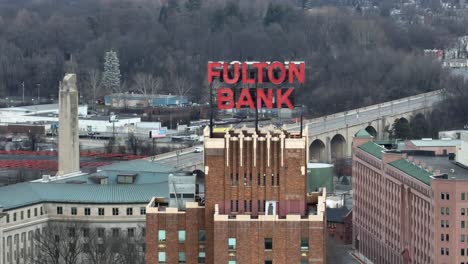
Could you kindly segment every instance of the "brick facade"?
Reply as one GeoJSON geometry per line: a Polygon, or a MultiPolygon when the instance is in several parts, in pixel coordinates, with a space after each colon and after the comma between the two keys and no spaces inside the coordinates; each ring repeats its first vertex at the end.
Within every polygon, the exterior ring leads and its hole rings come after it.
{"type": "Polygon", "coordinates": [[[227,263],[231,260],[244,264],[263,263],[270,260],[274,263],[325,263],[326,218],[325,213],[325,189],[318,193],[306,194],[307,138],[294,133],[271,129],[266,129],[257,133],[252,129],[227,130],[222,133],[215,133],[213,138],[208,137],[208,131],[205,131],[205,202],[203,207],[196,207],[190,203],[193,208],[188,207],[186,211],[181,211],[174,208],[166,208],[165,211],[151,204],[147,210],[147,263],[157,263],[159,249],[163,246],[157,239],[158,230],[165,228],[168,237],[177,235],[177,228],[187,228],[187,239],[184,244],[166,241],[167,263],[177,263],[177,252],[186,251],[187,263],[202,263],[197,260],[198,252],[206,252],[206,264],[227,263]],[[193,234],[198,234],[197,229],[206,231],[206,241],[202,248],[193,234]],[[236,241],[236,249],[228,248],[228,240],[236,241]],[[272,249],[265,249],[265,239],[272,241],[272,249]]]}

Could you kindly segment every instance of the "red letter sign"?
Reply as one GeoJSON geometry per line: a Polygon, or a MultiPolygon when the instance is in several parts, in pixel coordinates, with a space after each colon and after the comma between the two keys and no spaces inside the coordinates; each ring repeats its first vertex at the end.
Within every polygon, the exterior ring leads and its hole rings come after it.
{"type": "Polygon", "coordinates": [[[229,88],[220,88],[217,90],[218,98],[218,109],[222,110],[225,109],[230,109],[234,107],[233,93],[231,89],[229,88]]]}

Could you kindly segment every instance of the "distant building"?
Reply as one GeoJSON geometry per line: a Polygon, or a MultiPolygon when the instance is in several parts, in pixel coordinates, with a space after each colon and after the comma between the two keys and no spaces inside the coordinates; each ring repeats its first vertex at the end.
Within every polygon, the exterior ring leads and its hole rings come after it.
{"type": "MultiPolygon", "coordinates": [[[[199,263],[216,264],[220,263],[235,264],[282,263],[325,263],[326,222],[325,207],[326,189],[315,192],[306,193],[307,163],[308,156],[307,129],[301,138],[299,132],[291,132],[265,128],[257,132],[253,128],[235,129],[226,129],[218,128],[210,138],[206,127],[204,143],[205,186],[204,199],[185,201],[185,207],[172,203],[169,207],[156,197],[146,206],[147,218],[147,246],[146,263],[199,263]]],[[[185,197],[176,193],[172,197],[185,197]]]]}
{"type": "Polygon", "coordinates": [[[189,104],[187,96],[171,95],[155,95],[133,94],[121,94],[112,94],[104,96],[104,101],[106,106],[110,106],[116,108],[137,108],[156,107],[179,106],[189,104]]]}
{"type": "Polygon", "coordinates": [[[342,244],[352,244],[352,211],[346,207],[340,207],[338,208],[327,208],[327,225],[328,237],[335,240],[342,244]]]}
{"type": "Polygon", "coordinates": [[[406,140],[405,145],[407,149],[417,150],[434,151],[435,155],[447,155],[451,153],[456,153],[457,147],[461,144],[460,140],[444,139],[432,139],[428,139],[416,140],[406,140]]]}
{"type": "Polygon", "coordinates": [[[441,153],[446,146],[430,146],[430,150],[406,151],[388,150],[372,141],[371,137],[354,137],[353,144],[353,242],[359,257],[365,261],[369,260],[373,263],[427,263],[431,264],[448,263],[468,263],[468,193],[468,135],[462,135],[462,143],[457,147],[456,160],[451,156],[437,156],[436,153],[441,153]]]}

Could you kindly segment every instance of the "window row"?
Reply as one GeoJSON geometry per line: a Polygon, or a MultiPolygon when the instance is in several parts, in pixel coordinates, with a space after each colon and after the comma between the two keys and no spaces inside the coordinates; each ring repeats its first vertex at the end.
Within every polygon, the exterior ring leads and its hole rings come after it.
{"type": "Polygon", "coordinates": [[[441,199],[444,200],[450,200],[450,194],[447,192],[442,192],[441,195],[441,199]]]}
{"type": "MultiPolygon", "coordinates": [[[[235,251],[237,242],[236,238],[228,238],[228,250],[231,251],[235,251]]],[[[273,248],[273,239],[271,238],[264,238],[264,249],[267,250],[272,250],[273,248]]],[[[307,238],[301,238],[301,242],[300,247],[301,245],[301,250],[306,251],[304,250],[309,250],[309,239],[307,238]]]]}
{"type": "MultiPolygon", "coordinates": [[[[91,208],[87,207],[83,209],[83,215],[88,216],[92,215],[91,214],[91,208]]],[[[106,215],[105,214],[105,208],[97,208],[97,215],[102,216],[106,215]]],[[[76,207],[71,207],[70,210],[70,214],[73,215],[78,215],[78,208],[76,207]]],[[[117,216],[119,215],[119,209],[118,207],[114,207],[113,209],[112,207],[112,215],[117,216]]],[[[126,215],[133,215],[133,209],[132,207],[128,207],[127,209],[126,207],[126,215]]],[[[57,206],[57,214],[59,215],[63,215],[63,207],[61,206],[57,206]]],[[[140,215],[145,215],[146,213],[146,208],[144,207],[140,207],[140,215]]]]}
{"type": "MultiPolygon", "coordinates": [[[[34,208],[32,212],[34,213],[32,215],[31,213],[31,209],[27,209],[26,212],[26,218],[28,219],[32,217],[37,217],[39,214],[42,215],[44,214],[44,210],[42,206],[38,208],[34,208]]],[[[10,223],[11,221],[16,222],[18,219],[18,214],[19,213],[15,212],[11,214],[12,215],[12,219],[10,219],[10,214],[11,213],[7,213],[6,216],[6,223],[10,223]]],[[[20,218],[19,216],[20,220],[24,220],[25,218],[25,211],[21,211],[19,212],[20,218]]]]}
{"type": "Polygon", "coordinates": [[[441,207],[441,215],[450,215],[450,208],[448,207],[441,207]]]}
{"type": "MultiPolygon", "coordinates": [[[[186,231],[184,230],[178,230],[178,239],[179,243],[184,243],[186,239],[186,231]]],[[[166,230],[158,230],[158,241],[161,242],[166,242],[166,230]]],[[[201,242],[205,242],[205,230],[199,230],[198,241],[201,242]]]]}

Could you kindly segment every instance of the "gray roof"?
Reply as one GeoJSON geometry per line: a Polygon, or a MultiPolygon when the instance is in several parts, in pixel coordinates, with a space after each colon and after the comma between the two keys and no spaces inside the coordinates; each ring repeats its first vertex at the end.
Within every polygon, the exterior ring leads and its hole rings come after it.
{"type": "Polygon", "coordinates": [[[453,147],[458,146],[462,143],[461,142],[460,140],[445,140],[433,139],[431,140],[410,140],[412,144],[413,144],[418,147],[453,147]]]}
{"type": "Polygon", "coordinates": [[[345,207],[341,207],[339,208],[327,208],[326,210],[327,218],[327,222],[343,223],[346,216],[351,210],[345,207]]]}
{"type": "Polygon", "coordinates": [[[161,197],[168,197],[168,187],[167,182],[147,184],[117,184],[101,185],[54,183],[41,183],[29,182],[11,185],[0,188],[0,205],[6,210],[44,202],[74,203],[93,204],[117,204],[146,203],[150,201],[152,197],[158,196],[161,197]]]}

